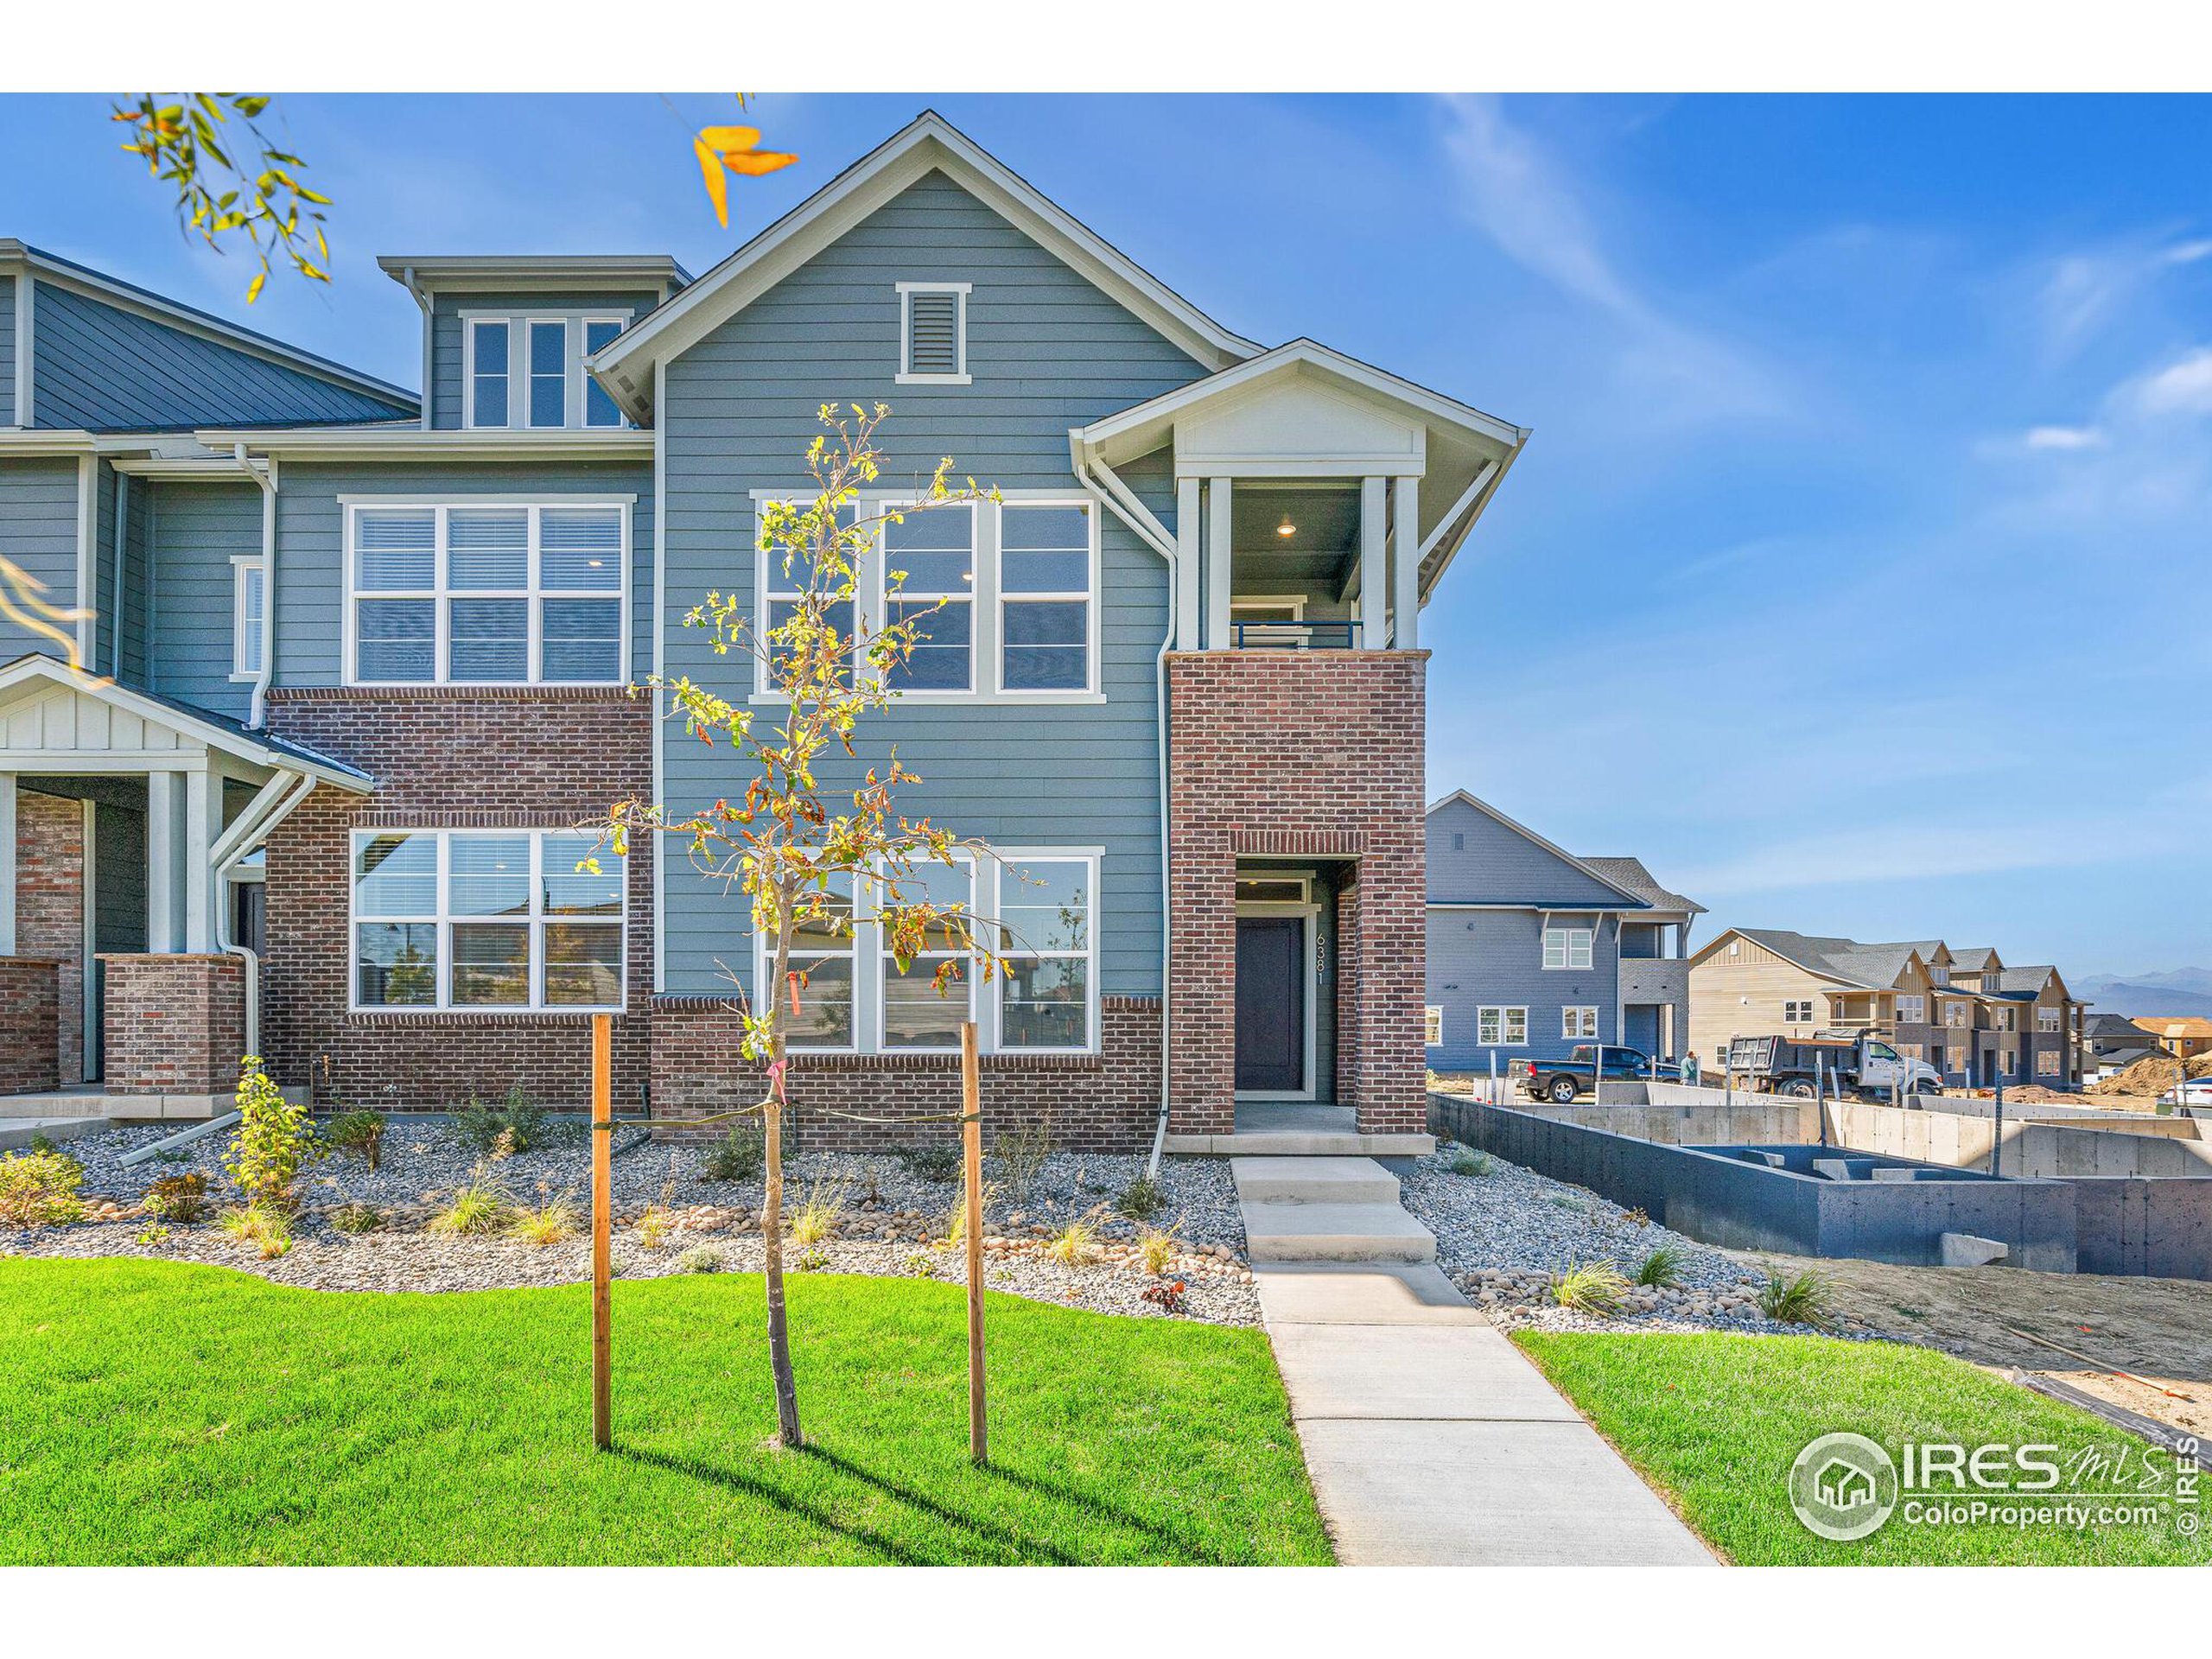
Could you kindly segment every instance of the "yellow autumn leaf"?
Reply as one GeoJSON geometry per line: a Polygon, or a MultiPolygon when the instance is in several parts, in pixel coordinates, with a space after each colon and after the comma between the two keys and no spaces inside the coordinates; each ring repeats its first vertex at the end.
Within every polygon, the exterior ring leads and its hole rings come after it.
{"type": "Polygon", "coordinates": [[[758,129],[747,126],[709,126],[699,130],[698,141],[716,152],[752,149],[759,144],[761,136],[758,129]]]}
{"type": "Polygon", "coordinates": [[[726,228],[728,223],[727,200],[727,181],[721,159],[702,139],[695,139],[695,150],[700,163],[703,181],[719,223],[726,228]]]}
{"type": "Polygon", "coordinates": [[[761,176],[794,163],[798,158],[795,154],[762,151],[724,153],[721,160],[730,170],[748,176],[761,176]]]}

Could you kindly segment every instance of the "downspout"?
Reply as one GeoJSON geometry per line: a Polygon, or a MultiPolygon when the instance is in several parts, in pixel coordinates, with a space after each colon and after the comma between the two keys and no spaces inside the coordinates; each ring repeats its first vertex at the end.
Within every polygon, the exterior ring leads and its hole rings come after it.
{"type": "Polygon", "coordinates": [[[267,836],[311,793],[317,782],[311,773],[295,774],[289,785],[281,772],[263,786],[243,814],[218,842],[212,861],[216,914],[215,940],[219,952],[238,957],[244,965],[245,1052],[258,1055],[259,961],[254,950],[231,937],[231,911],[227,891],[228,873],[248,854],[264,843],[267,836]]]}
{"type": "Polygon", "coordinates": [[[1168,712],[1164,658],[1174,645],[1177,626],[1178,556],[1173,542],[1163,543],[1143,521],[1113,498],[1092,474],[1092,461],[1072,431],[1070,444],[1077,478],[1089,496],[1119,518],[1166,562],[1167,627],[1155,659],[1155,715],[1160,826],[1161,930],[1161,1055],[1159,1110],[1147,1168],[1147,1177],[1156,1180],[1169,1122],[1173,1020],[1172,905],[1168,774],[1168,712]]]}
{"type": "Polygon", "coordinates": [[[435,302],[418,283],[414,268],[409,265],[402,271],[401,281],[423,313],[424,321],[422,357],[422,391],[420,402],[420,424],[422,430],[430,430],[433,425],[433,377],[435,342],[435,302]]]}
{"type": "Polygon", "coordinates": [[[248,459],[245,442],[234,445],[233,460],[260,488],[263,494],[262,537],[263,589],[261,659],[251,689],[247,725],[251,730],[264,728],[265,696],[272,678],[276,652],[276,507],[277,486],[275,461],[267,459],[257,467],[248,459]]]}

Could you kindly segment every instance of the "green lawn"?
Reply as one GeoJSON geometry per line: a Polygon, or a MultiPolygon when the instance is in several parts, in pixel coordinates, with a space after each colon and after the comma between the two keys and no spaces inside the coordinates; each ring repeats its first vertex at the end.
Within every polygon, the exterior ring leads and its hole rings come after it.
{"type": "Polygon", "coordinates": [[[1712,1544],[1741,1564],[2196,1564],[2210,1560],[2203,1536],[2183,1537],[2166,1522],[2150,1528],[2023,1529],[1986,1523],[1957,1528],[1907,1525],[1902,1509],[1879,1530],[1856,1542],[1832,1542],[1804,1529],[1790,1508],[1784,1479],[1801,1447],[1822,1433],[1853,1430],[1877,1440],[1896,1459],[1905,1442],[2050,1444],[2062,1447],[2059,1461],[2082,1447],[2148,1449],[2133,1437],[2088,1414],[2046,1399],[1955,1359],[1923,1348],[1811,1338],[1519,1333],[1513,1339],[1712,1544]]]}
{"type": "Polygon", "coordinates": [[[934,1282],[797,1274],[790,1300],[803,1412],[813,1447],[801,1455],[774,1452],[760,1278],[731,1274],[618,1283],[615,1291],[615,1451],[595,1454],[589,1443],[587,1288],[383,1296],[299,1291],[224,1269],[156,1262],[0,1260],[0,1560],[7,1562],[637,1563],[1326,1563],[1331,1558],[1271,1354],[1260,1332],[1105,1316],[993,1295],[988,1315],[994,1466],[977,1471],[967,1463],[963,1291],[934,1282]]]}

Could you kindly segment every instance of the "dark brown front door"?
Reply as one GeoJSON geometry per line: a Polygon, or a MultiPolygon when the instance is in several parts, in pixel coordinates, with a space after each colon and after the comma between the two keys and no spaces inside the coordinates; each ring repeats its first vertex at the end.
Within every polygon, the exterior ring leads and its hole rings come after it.
{"type": "Polygon", "coordinates": [[[1303,920],[1294,916],[1237,918],[1236,1086],[1239,1090],[1295,1092],[1304,1088],[1304,1027],[1303,920]]]}

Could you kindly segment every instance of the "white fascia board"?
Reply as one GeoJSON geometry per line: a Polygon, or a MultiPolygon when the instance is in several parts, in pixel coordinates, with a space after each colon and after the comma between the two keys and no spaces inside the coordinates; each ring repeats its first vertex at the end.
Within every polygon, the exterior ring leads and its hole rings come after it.
{"type": "Polygon", "coordinates": [[[305,428],[283,429],[205,429],[194,435],[200,443],[226,450],[242,442],[251,454],[326,459],[501,460],[542,459],[632,459],[650,461],[653,433],[648,429],[448,429],[427,431],[410,423],[387,430],[335,430],[305,428]]]}
{"type": "Polygon", "coordinates": [[[513,255],[501,256],[380,256],[376,264],[392,279],[404,285],[411,270],[416,286],[430,293],[556,291],[586,287],[659,290],[688,285],[693,278],[671,255],[612,254],[561,256],[513,255]]]}
{"type": "Polygon", "coordinates": [[[588,364],[619,404],[642,424],[648,416],[651,364],[679,355],[929,172],[939,169],[1202,363],[1214,367],[1257,353],[1259,345],[1232,334],[1154,277],[934,113],[927,113],[861,159],[595,355],[588,364]]]}

